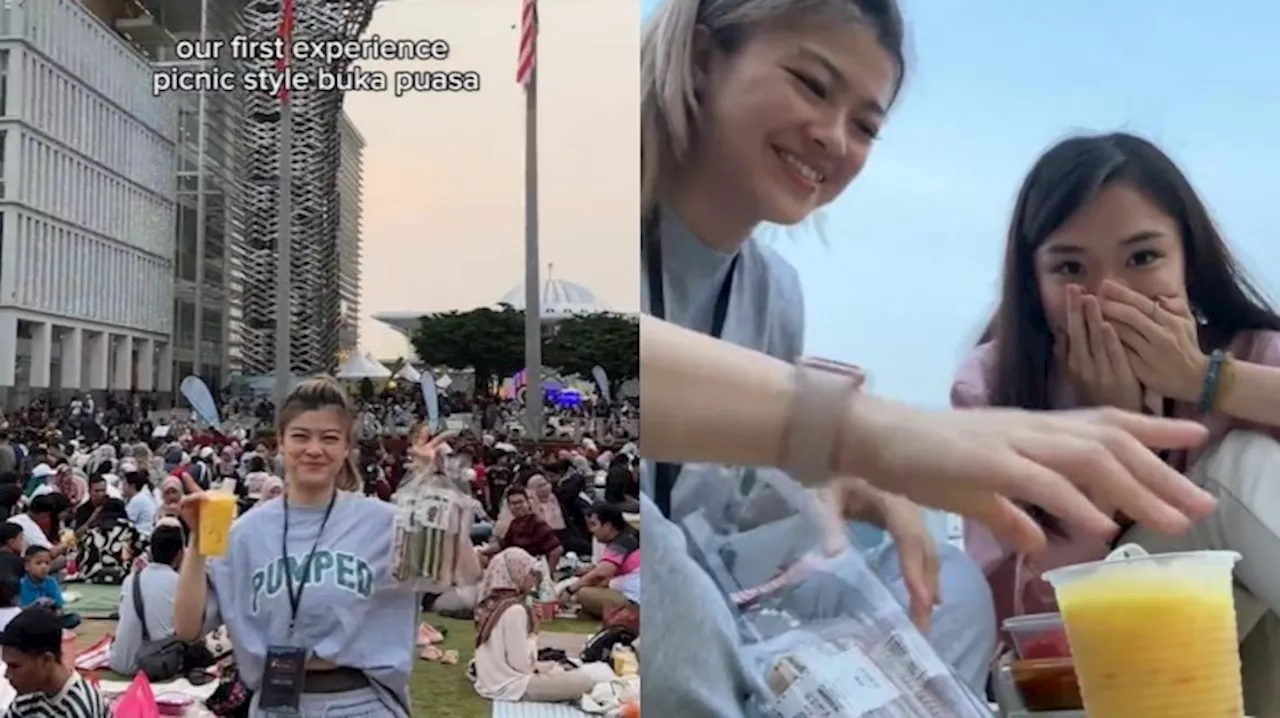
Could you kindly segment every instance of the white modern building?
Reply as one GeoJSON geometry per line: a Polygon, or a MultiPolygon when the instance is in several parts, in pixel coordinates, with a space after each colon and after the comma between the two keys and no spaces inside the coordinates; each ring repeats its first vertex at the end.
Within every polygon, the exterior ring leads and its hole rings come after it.
{"type": "Polygon", "coordinates": [[[363,153],[366,141],[345,111],[338,116],[338,132],[340,143],[340,156],[337,180],[337,204],[339,209],[338,230],[338,276],[340,305],[338,335],[339,353],[353,352],[359,345],[359,319],[361,284],[361,253],[363,180],[363,153]]]}
{"type": "MultiPolygon", "coordinates": [[[[589,314],[613,311],[593,291],[581,284],[549,277],[543,283],[540,296],[540,312],[544,322],[552,322],[579,314],[589,314]]],[[[410,339],[418,329],[420,317],[442,310],[419,311],[390,311],[374,314],[373,318],[385,324],[410,339]]],[[[517,310],[525,310],[525,289],[523,282],[509,290],[493,306],[506,304],[517,310]]]]}
{"type": "Polygon", "coordinates": [[[151,95],[152,64],[75,0],[28,0],[0,4],[0,401],[11,404],[48,391],[169,390],[173,386],[171,345],[174,278],[176,200],[175,151],[177,110],[172,97],[151,95]]]}

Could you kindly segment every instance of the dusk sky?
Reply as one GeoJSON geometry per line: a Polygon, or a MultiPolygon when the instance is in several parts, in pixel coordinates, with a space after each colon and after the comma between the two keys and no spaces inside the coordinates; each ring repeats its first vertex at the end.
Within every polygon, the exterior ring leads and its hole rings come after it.
{"type": "Polygon", "coordinates": [[[1245,266],[1273,296],[1280,292],[1280,217],[1274,206],[1280,157],[1280,97],[1275,78],[1280,72],[1280,3],[1246,0],[1208,4],[1186,0],[966,0],[905,0],[911,40],[911,65],[906,86],[863,175],[825,212],[825,242],[803,229],[775,237],[776,246],[798,267],[806,291],[807,347],[811,353],[861,364],[869,370],[875,391],[926,405],[945,406],[953,374],[994,306],[1003,239],[1016,190],[1040,151],[1071,132],[1129,130],[1152,138],[1176,159],[1203,196],[1245,266]]]}
{"type": "MultiPolygon", "coordinates": [[[[474,69],[482,74],[482,91],[468,94],[423,93],[397,98],[390,93],[350,93],[345,99],[345,109],[368,142],[364,155],[362,348],[383,359],[404,356],[408,347],[397,334],[369,317],[379,311],[438,311],[490,305],[523,281],[523,200],[524,94],[515,81],[520,0],[387,0],[376,12],[367,34],[391,38],[441,38],[452,44],[448,62],[359,63],[367,69],[474,69]]],[[[554,277],[585,285],[614,311],[637,311],[639,262],[636,235],[638,183],[638,4],[634,1],[545,0],[540,4],[541,28],[539,51],[541,260],[554,265],[554,277]]]]}

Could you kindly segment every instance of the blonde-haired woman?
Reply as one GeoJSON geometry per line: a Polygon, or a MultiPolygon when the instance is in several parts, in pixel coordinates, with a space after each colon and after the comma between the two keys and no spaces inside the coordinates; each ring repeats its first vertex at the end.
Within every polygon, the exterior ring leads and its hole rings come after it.
{"type": "MultiPolygon", "coordinates": [[[[1050,416],[1016,412],[926,413],[857,393],[850,368],[803,358],[803,294],[797,273],[782,257],[751,237],[760,222],[795,225],[840,195],[862,169],[904,79],[904,23],[894,0],[663,0],[644,26],[641,55],[642,304],[651,318],[642,318],[643,452],[652,460],[781,466],[814,487],[836,476],[863,476],[869,484],[851,483],[867,502],[882,500],[873,485],[981,519],[1021,546],[1042,547],[1045,537],[1027,515],[1000,494],[1038,503],[1096,534],[1115,527],[1073,484],[1166,532],[1186,529],[1190,518],[1211,510],[1212,500],[1162,464],[1141,443],[1184,446],[1202,439],[1203,431],[1186,424],[1112,412],[1050,416]]],[[[740,630],[718,586],[691,554],[677,520],[701,507],[680,502],[698,472],[660,463],[646,470],[644,592],[645,649],[644,672],[651,712],[729,717],[751,713],[759,682],[748,676],[737,643],[740,630]]],[[[991,653],[992,604],[980,572],[960,555],[950,554],[940,565],[943,604],[932,616],[933,643],[977,688],[991,653]]],[[[939,599],[926,574],[909,592],[914,601],[939,599]]],[[[900,569],[920,577],[932,567],[904,562],[900,569]]]]}
{"type": "MultiPolygon", "coordinates": [[[[225,556],[205,559],[192,549],[182,564],[175,600],[174,630],[177,637],[193,640],[200,635],[206,606],[227,625],[242,680],[255,693],[250,715],[268,715],[285,707],[300,715],[339,718],[409,716],[407,690],[415,653],[416,596],[411,588],[396,585],[391,578],[394,506],[362,495],[357,472],[350,460],[355,412],[344,391],[329,380],[304,381],[282,402],[277,423],[285,466],[285,491],[281,497],[264,501],[235,521],[225,556]]],[[[182,517],[198,536],[199,506],[204,496],[188,478],[188,495],[182,501],[182,517]]]]}

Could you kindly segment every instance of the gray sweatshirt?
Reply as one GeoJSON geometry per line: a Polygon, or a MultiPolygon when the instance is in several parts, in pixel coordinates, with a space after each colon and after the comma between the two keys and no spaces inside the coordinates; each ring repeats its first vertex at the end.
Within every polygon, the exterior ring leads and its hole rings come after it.
{"type": "Polygon", "coordinates": [[[406,715],[398,706],[408,706],[408,681],[415,658],[417,600],[414,590],[394,584],[390,576],[395,507],[379,500],[345,492],[339,494],[310,565],[310,577],[301,595],[294,636],[289,635],[291,609],[284,569],[293,570],[295,595],[300,583],[299,572],[316,540],[326,506],[289,506],[288,559],[282,557],[284,501],[277,497],[255,507],[234,523],[226,556],[208,562],[213,609],[227,625],[242,680],[253,690],[259,689],[268,645],[289,645],[308,648],[313,657],[366,672],[388,707],[406,715]]]}
{"type": "MultiPolygon", "coordinates": [[[[695,718],[737,718],[754,715],[749,700],[753,687],[740,656],[741,645],[735,620],[714,580],[690,554],[683,529],[663,517],[647,495],[641,504],[645,549],[642,602],[645,636],[641,650],[644,667],[644,702],[653,714],[695,718]]],[[[804,326],[803,296],[797,272],[777,252],[752,238],[740,250],[722,339],[790,361],[801,355],[804,326]]],[[[716,299],[735,257],[703,244],[669,213],[661,224],[664,294],[668,321],[705,334],[710,332],[716,299]]],[[[715,493],[735,487],[719,474],[707,476],[693,467],[681,477],[678,492],[690,500],[677,502],[677,515],[701,492],[695,484],[704,478],[713,484],[705,488],[715,493]]],[[[643,311],[650,311],[647,265],[641,268],[641,296],[643,311]]],[[[652,492],[652,463],[642,463],[642,489],[652,492]]]]}

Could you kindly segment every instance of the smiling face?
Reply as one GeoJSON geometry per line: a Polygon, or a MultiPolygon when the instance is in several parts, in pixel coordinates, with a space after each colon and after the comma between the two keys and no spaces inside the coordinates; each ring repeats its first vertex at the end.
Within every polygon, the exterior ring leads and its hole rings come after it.
{"type": "Polygon", "coordinates": [[[701,88],[704,127],[698,142],[699,161],[713,166],[717,176],[740,201],[754,208],[759,220],[793,225],[838,196],[862,169],[896,87],[897,66],[868,27],[847,22],[763,26],[731,54],[713,48],[711,38],[703,33],[697,41],[706,69],[701,88]]]}
{"type": "Polygon", "coordinates": [[[1035,268],[1040,295],[1049,325],[1060,330],[1065,326],[1067,285],[1078,284],[1089,294],[1096,293],[1104,280],[1111,280],[1147,297],[1186,297],[1185,256],[1181,238],[1175,221],[1129,184],[1117,182],[1104,186],[1093,199],[1085,204],[1061,227],[1051,234],[1035,254],[1035,268]]]}
{"type": "Polygon", "coordinates": [[[341,411],[336,408],[325,408],[300,413],[289,421],[284,431],[283,442],[283,455],[286,473],[290,480],[311,488],[333,486],[350,450],[349,427],[341,411]]]}

